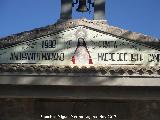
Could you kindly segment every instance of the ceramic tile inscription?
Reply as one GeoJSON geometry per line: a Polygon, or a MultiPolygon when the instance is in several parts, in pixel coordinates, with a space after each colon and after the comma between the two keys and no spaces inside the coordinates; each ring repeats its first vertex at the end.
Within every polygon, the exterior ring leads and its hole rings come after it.
{"type": "Polygon", "coordinates": [[[105,33],[98,32],[85,27],[80,26],[70,29],[66,30],[56,34],[53,34],[24,42],[11,47],[0,49],[0,64],[29,64],[52,65],[68,65],[73,66],[77,65],[81,66],[90,66],[92,65],[97,66],[102,65],[100,66],[105,66],[113,65],[117,66],[121,65],[134,66],[147,66],[145,65],[152,66],[160,66],[160,51],[135,41],[128,40],[121,38],[105,33]]]}

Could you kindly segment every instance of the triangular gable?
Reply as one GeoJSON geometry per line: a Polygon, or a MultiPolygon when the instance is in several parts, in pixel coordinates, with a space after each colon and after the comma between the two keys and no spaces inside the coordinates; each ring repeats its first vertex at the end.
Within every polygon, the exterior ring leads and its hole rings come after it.
{"type": "Polygon", "coordinates": [[[160,60],[160,51],[156,49],[141,43],[134,41],[118,37],[114,35],[105,32],[97,31],[99,30],[88,28],[90,27],[78,26],[80,27],[75,27],[53,34],[52,34],[31,40],[26,41],[9,47],[3,48],[0,51],[0,64],[32,64],[43,65],[66,66],[120,66],[159,66],[160,60]],[[78,39],[82,37],[84,39],[78,39]]]}

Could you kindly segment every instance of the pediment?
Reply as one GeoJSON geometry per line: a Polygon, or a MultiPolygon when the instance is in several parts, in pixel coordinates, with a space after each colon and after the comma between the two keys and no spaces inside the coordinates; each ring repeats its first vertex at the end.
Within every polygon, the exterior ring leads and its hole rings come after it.
{"type": "Polygon", "coordinates": [[[6,47],[0,49],[0,64],[29,64],[42,65],[65,66],[122,66],[150,66],[148,67],[160,66],[160,51],[153,47],[148,46],[140,42],[123,38],[112,34],[89,27],[79,25],[81,26],[74,27],[64,30],[32,39],[29,39],[26,41],[6,47]]]}

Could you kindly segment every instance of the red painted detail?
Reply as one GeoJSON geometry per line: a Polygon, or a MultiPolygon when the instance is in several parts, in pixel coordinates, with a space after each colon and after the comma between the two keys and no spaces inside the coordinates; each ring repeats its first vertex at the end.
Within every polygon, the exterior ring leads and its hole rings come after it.
{"type": "Polygon", "coordinates": [[[75,64],[75,57],[73,55],[72,59],[72,63],[75,64]]]}

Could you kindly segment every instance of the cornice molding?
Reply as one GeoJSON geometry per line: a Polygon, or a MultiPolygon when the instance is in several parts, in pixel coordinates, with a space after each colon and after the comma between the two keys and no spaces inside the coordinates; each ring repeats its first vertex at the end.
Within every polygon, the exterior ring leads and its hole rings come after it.
{"type": "Polygon", "coordinates": [[[125,66],[121,67],[111,66],[88,66],[90,67],[82,66],[81,67],[75,66],[59,66],[45,65],[41,65],[19,64],[1,64],[0,67],[0,74],[4,73],[8,73],[29,74],[36,74],[36,75],[40,74],[47,73],[46,75],[68,75],[75,76],[79,74],[87,75],[88,76],[89,74],[93,76],[137,76],[160,77],[160,67],[154,67],[136,66],[138,67],[132,66],[125,66]]]}

